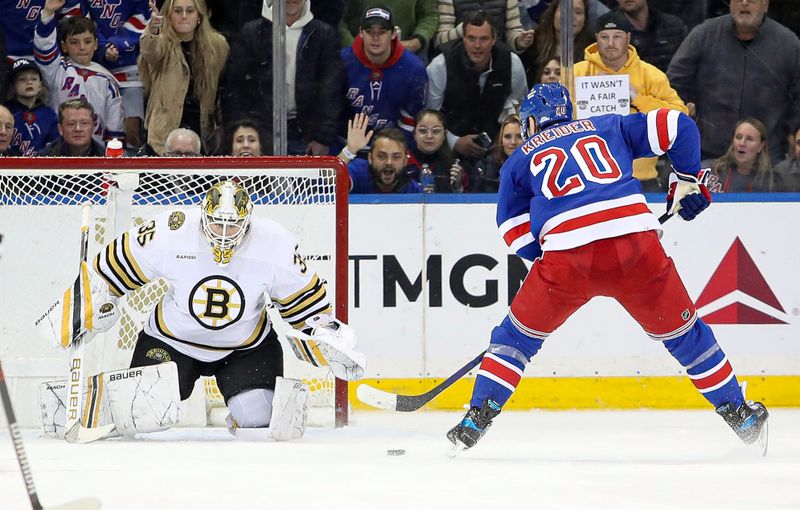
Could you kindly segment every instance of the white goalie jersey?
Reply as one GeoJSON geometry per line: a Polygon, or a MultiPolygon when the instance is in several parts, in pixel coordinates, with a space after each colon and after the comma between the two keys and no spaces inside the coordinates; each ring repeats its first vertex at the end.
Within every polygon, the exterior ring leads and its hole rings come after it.
{"type": "Polygon", "coordinates": [[[138,288],[155,278],[164,278],[169,284],[169,290],[155,307],[144,327],[145,333],[163,341],[182,353],[202,361],[217,361],[232,351],[254,347],[265,339],[271,328],[266,309],[268,299],[274,302],[280,315],[295,329],[304,329],[306,320],[314,315],[331,313],[331,305],[324,285],[318,276],[308,268],[299,253],[295,236],[278,223],[264,218],[252,218],[249,230],[228,265],[221,267],[215,263],[209,244],[201,231],[201,208],[168,211],[118,237],[94,258],[94,269],[108,284],[113,295],[120,296],[138,288]]]}

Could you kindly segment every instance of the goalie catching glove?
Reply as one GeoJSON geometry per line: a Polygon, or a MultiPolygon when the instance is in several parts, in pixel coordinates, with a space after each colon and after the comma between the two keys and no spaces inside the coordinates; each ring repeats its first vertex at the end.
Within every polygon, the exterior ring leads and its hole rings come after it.
{"type": "Polygon", "coordinates": [[[35,327],[44,338],[62,348],[68,348],[76,338],[85,335],[87,341],[95,335],[106,331],[114,325],[119,315],[117,298],[111,295],[107,284],[86,262],[82,262],[80,272],[74,283],[64,292],[61,298],[48,308],[46,312],[36,320],[35,327]]]}
{"type": "Polygon", "coordinates": [[[357,349],[356,334],[352,327],[328,315],[317,315],[306,321],[307,327],[304,332],[291,329],[286,333],[286,338],[298,359],[319,367],[328,366],[336,378],[350,381],[361,379],[366,369],[366,355],[357,349]]]}
{"type": "Polygon", "coordinates": [[[696,177],[692,175],[679,172],[675,169],[669,176],[669,191],[667,197],[667,212],[670,216],[678,213],[685,221],[690,221],[709,206],[712,200],[711,195],[706,185],[709,173],[709,169],[702,169],[696,177]]]}

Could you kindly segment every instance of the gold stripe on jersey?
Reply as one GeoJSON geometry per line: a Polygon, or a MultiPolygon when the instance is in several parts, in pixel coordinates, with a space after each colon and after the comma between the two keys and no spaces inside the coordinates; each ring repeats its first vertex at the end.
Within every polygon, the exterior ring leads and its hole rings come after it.
{"type": "Polygon", "coordinates": [[[288,317],[295,316],[301,313],[315,304],[320,302],[322,299],[326,299],[327,297],[326,291],[324,287],[319,287],[312,292],[304,296],[303,299],[298,302],[291,308],[287,308],[279,307],[280,314],[284,319],[288,317]]]}
{"type": "Polygon", "coordinates": [[[247,348],[251,346],[269,331],[269,323],[268,316],[266,308],[262,312],[261,316],[257,325],[253,333],[239,346],[235,349],[242,349],[247,348]]]}
{"type": "Polygon", "coordinates": [[[172,340],[201,349],[212,351],[227,351],[248,349],[265,338],[270,330],[270,324],[266,309],[263,310],[258,322],[252,334],[239,345],[231,347],[220,347],[201,344],[178,338],[167,327],[163,317],[163,312],[162,301],[156,305],[154,316],[154,322],[157,330],[164,336],[172,340]]]}
{"type": "Polygon", "coordinates": [[[109,287],[112,294],[116,297],[120,297],[124,295],[124,293],[117,285],[115,281],[111,278],[101,269],[100,264],[101,257],[105,259],[105,250],[102,250],[94,259],[93,265],[96,273],[107,283],[109,287]]]}
{"type": "Polygon", "coordinates": [[[303,289],[282,300],[276,298],[277,309],[282,318],[287,321],[290,325],[296,329],[302,329],[305,325],[305,320],[310,317],[322,313],[330,313],[331,309],[326,290],[319,277],[316,274],[312,279],[303,289]]]}
{"type": "Polygon", "coordinates": [[[163,301],[159,301],[156,306],[155,313],[155,323],[156,327],[160,333],[166,337],[177,341],[181,341],[180,339],[176,338],[174,334],[170,331],[163,319],[163,301]]]}
{"type": "Polygon", "coordinates": [[[122,241],[123,255],[129,266],[140,283],[141,287],[151,280],[146,276],[137,262],[130,249],[130,235],[126,232],[123,236],[122,241]]]}
{"type": "Polygon", "coordinates": [[[120,257],[120,245],[119,240],[115,240],[109,245],[108,256],[109,268],[114,275],[123,286],[129,291],[133,291],[144,285],[136,280],[131,269],[124,256],[120,257]]]}
{"type": "Polygon", "coordinates": [[[280,308],[286,308],[292,306],[294,301],[301,299],[305,295],[311,292],[314,292],[315,287],[321,287],[322,283],[315,273],[312,278],[306,286],[287,297],[282,299],[273,299],[278,304],[280,308]]]}

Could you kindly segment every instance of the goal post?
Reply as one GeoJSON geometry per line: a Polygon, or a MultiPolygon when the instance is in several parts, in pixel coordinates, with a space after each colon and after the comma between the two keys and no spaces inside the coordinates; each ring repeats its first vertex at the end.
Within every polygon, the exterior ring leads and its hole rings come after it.
{"type": "MultiPolygon", "coordinates": [[[[77,276],[80,209],[85,202],[92,205],[92,215],[89,257],[125,231],[168,209],[198,207],[208,186],[223,179],[236,179],[246,187],[254,204],[254,216],[273,219],[295,233],[308,264],[325,281],[338,319],[348,320],[348,206],[349,178],[346,165],[336,157],[110,158],[0,158],[0,232],[4,237],[4,253],[0,261],[0,355],[21,407],[17,410],[23,426],[37,426],[36,391],[40,382],[66,377],[68,353],[37,337],[32,324],[77,276]]],[[[138,332],[152,309],[168,289],[165,281],[158,279],[126,296],[121,307],[123,313],[116,326],[88,344],[88,374],[127,367],[138,332]]],[[[335,380],[329,372],[297,361],[283,341],[285,376],[302,378],[310,384],[312,406],[321,417],[319,425],[344,426],[348,420],[347,381],[335,380]]],[[[206,413],[223,404],[214,380],[204,381],[206,413]]],[[[273,309],[269,316],[281,339],[286,326],[273,309]]]]}

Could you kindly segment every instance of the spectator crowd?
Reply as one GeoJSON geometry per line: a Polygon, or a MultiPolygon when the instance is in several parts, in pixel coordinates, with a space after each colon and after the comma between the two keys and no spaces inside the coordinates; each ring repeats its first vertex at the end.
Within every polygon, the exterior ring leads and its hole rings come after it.
{"type": "MultiPolygon", "coordinates": [[[[571,15],[574,77],[625,76],[631,92],[624,100],[632,114],[666,107],[691,114],[701,128],[703,164],[711,169],[710,189],[715,192],[800,191],[800,2],[793,0],[572,0],[572,13],[562,13],[559,0],[282,0],[285,23],[285,91],[287,151],[289,155],[338,155],[350,167],[351,193],[496,193],[503,162],[523,142],[516,110],[532,85],[562,79],[561,17],[571,15]]],[[[0,156],[103,156],[109,140],[121,140],[127,156],[257,156],[273,154],[273,0],[31,0],[0,3],[0,156]]],[[[664,159],[644,158],[634,161],[634,174],[646,192],[664,192],[668,168],[664,159]]]]}

